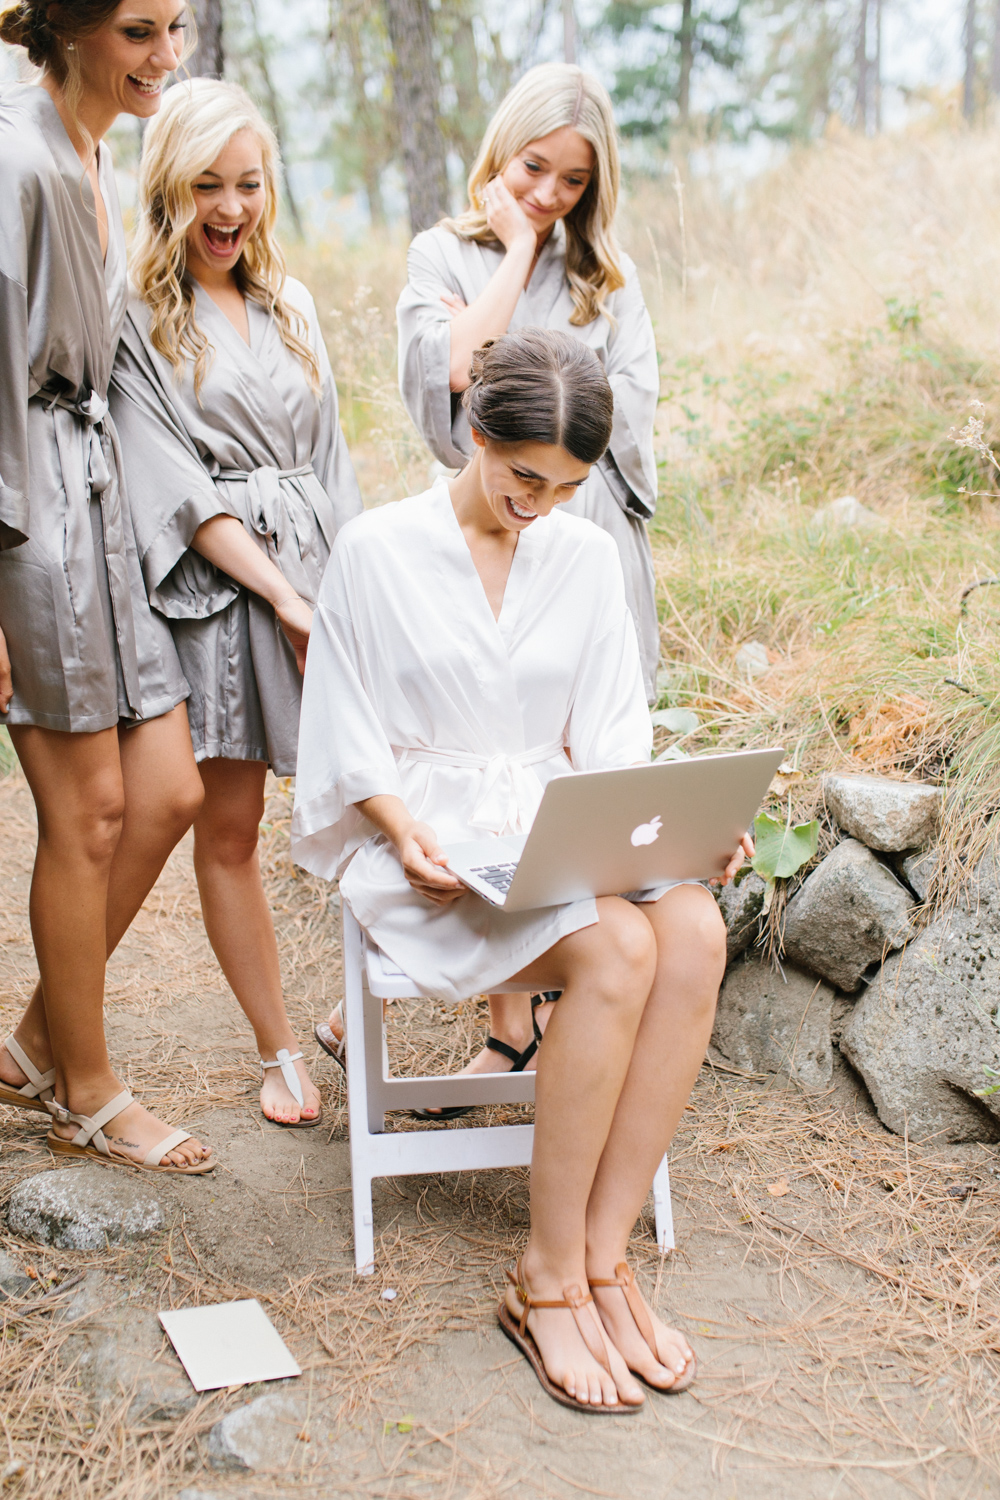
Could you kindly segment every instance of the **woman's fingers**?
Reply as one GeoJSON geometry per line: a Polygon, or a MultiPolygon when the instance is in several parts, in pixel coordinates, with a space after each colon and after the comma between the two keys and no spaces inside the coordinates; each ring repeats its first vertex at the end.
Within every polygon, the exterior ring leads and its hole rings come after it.
{"type": "Polygon", "coordinates": [[[514,241],[521,237],[530,237],[533,243],[536,238],[533,227],[516,199],[498,176],[488,183],[484,191],[484,203],[488,226],[498,237],[506,249],[510,249],[514,241]]]}
{"type": "Polygon", "coordinates": [[[0,713],[6,713],[9,707],[13,692],[12,676],[9,656],[4,635],[0,630],[0,713]]]}
{"type": "Polygon", "coordinates": [[[424,824],[417,824],[411,830],[400,851],[404,872],[411,885],[427,898],[440,904],[456,899],[462,894],[463,888],[457,878],[446,869],[446,858],[432,829],[424,824]]]}
{"type": "Polygon", "coordinates": [[[275,614],[290,644],[295,652],[297,666],[300,674],[304,673],[306,656],[312,621],[312,608],[306,601],[299,598],[290,598],[275,607],[275,614]]]}
{"type": "Polygon", "coordinates": [[[454,316],[466,310],[467,304],[458,294],[446,293],[441,296],[440,300],[454,316]]]}
{"type": "Polygon", "coordinates": [[[742,837],[739,847],[730,860],[721,879],[708,882],[724,886],[730,883],[743,864],[746,858],[752,858],[755,851],[754,843],[749,833],[742,837]]]}

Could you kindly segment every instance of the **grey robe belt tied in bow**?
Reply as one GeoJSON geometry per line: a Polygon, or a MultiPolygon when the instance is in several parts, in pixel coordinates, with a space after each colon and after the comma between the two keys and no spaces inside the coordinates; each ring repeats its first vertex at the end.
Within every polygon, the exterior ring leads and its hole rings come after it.
{"type": "Polygon", "coordinates": [[[127,546],[119,480],[122,464],[115,428],[109,417],[109,403],[92,390],[84,396],[72,397],[67,393],[42,390],[37,394],[49,412],[55,407],[68,412],[81,424],[67,430],[67,424],[56,422],[55,430],[68,502],[65,537],[67,553],[94,547],[87,502],[96,497],[100,502],[108,583],[126,697],[131,708],[141,716],[142,701],[127,554],[127,546]],[[69,495],[77,474],[85,474],[89,494],[69,495]],[[72,504],[74,498],[85,503],[72,504]]]}
{"type": "Polygon", "coordinates": [[[530,767],[565,754],[565,745],[561,740],[513,753],[498,752],[488,755],[451,749],[416,747],[393,747],[394,753],[404,760],[482,769],[482,777],[475,807],[470,822],[472,827],[496,834],[528,832],[539,805],[543,789],[538,777],[530,767]]]}
{"type": "Polygon", "coordinates": [[[316,542],[313,509],[295,485],[284,486],[284,481],[303,479],[316,473],[310,463],[284,470],[264,465],[253,470],[221,469],[215,477],[222,481],[241,482],[246,485],[245,518],[251,529],[263,538],[270,558],[279,566],[296,593],[310,602],[314,601],[321,571],[321,561],[316,542]]]}

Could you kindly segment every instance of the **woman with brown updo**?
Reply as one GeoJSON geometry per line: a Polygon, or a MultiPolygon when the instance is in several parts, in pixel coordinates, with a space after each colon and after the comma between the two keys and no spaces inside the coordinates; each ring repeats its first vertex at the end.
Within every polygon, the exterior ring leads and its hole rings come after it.
{"type": "Polygon", "coordinates": [[[101,139],[121,112],[146,120],[158,110],[164,82],[183,57],[189,17],[185,0],[23,0],[0,15],[0,40],[25,49],[38,82],[0,87],[0,602],[0,722],[6,724],[35,801],[39,833],[29,910],[40,978],[23,1018],[0,1050],[0,1102],[53,1116],[47,1144],[56,1155],[97,1157],[149,1170],[203,1174],[215,1166],[207,1147],[145,1111],[110,1068],[103,1026],[104,967],[202,801],[184,703],[188,692],[167,629],[149,611],[122,485],[118,443],[105,396],[127,302],[124,237],[110,157],[101,139]]]}

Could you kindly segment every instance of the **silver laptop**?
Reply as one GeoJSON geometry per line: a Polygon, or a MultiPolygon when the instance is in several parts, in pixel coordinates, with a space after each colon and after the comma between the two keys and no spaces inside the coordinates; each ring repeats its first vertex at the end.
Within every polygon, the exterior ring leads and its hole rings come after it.
{"type": "Polygon", "coordinates": [[[743,834],[749,829],[785,751],[779,748],[713,755],[627,768],[559,776],[548,783],[529,834],[496,837],[444,846],[450,872],[487,901],[510,912],[543,907],[588,897],[641,891],[661,881],[721,877],[743,834]]]}

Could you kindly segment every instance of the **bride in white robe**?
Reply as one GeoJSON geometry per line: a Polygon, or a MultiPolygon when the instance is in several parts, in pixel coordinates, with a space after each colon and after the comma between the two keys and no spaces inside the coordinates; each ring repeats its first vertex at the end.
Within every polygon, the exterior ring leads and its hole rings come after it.
{"type": "Polygon", "coordinates": [[[652,435],[661,385],[654,336],[635,265],[616,245],[613,228],[620,172],[615,128],[608,96],[598,81],[570,64],[550,64],[528,71],[502,103],[488,128],[469,180],[469,208],[457,219],[447,220],[415,237],[408,254],[408,279],[397,306],[400,387],[409,414],[437,460],[449,468],[461,468],[472,452],[468,418],[459,396],[468,384],[470,353],[489,338],[530,325],[559,330],[583,341],[599,356],[615,397],[614,421],[610,445],[569,507],[608,531],[618,546],[628,604],[636,626],[646,697],[653,702],[660,647],[653,566],[647,526],[656,509],[658,481],[652,435]]]}
{"type": "MultiPolygon", "coordinates": [[[[526,987],[562,990],[538,1055],[529,1241],[497,1317],[554,1399],[578,1409],[623,1412],[644,1399],[631,1370],[660,1390],[684,1390],[695,1376],[695,1357],[683,1336],[664,1327],[643,1303],[625,1260],[628,1239],[704,1056],[725,961],[725,928],[713,897],[701,885],[672,883],[631,898],[612,897],[508,914],[465,890],[447,870],[440,842],[528,829],[545,782],[555,775],[649,761],[650,729],[635,637],[614,544],[597,527],[562,511],[608,444],[612,418],[612,393],[595,355],[570,336],[529,328],[476,352],[467,400],[474,454],[458,478],[349,522],[337,539],[318,602],[305,675],[292,851],[298,864],[330,879],[340,872],[342,897],[375,940],[428,994],[461,999],[507,977],[526,987]]],[[[744,857],[739,850],[726,871],[730,879],[744,857]]]]}

